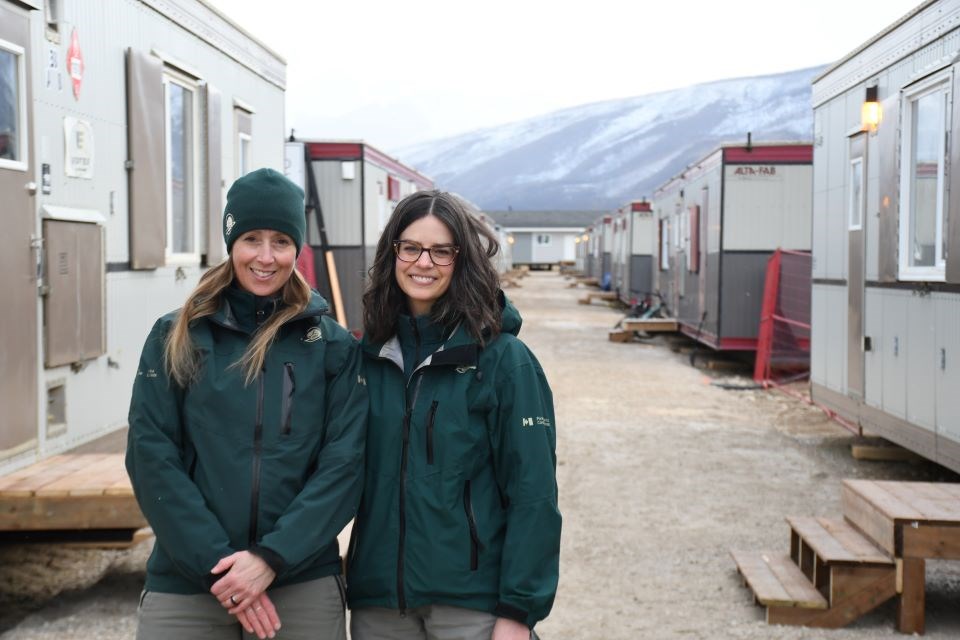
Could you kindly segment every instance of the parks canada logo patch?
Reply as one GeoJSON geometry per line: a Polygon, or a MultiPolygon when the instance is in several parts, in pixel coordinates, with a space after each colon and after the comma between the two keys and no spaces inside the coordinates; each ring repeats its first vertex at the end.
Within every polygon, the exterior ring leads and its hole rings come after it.
{"type": "Polygon", "coordinates": [[[224,222],[226,235],[229,236],[232,230],[235,225],[235,220],[231,213],[227,213],[224,222]]]}
{"type": "Polygon", "coordinates": [[[303,339],[304,342],[309,343],[316,342],[322,338],[322,333],[319,327],[313,327],[307,331],[305,336],[303,339]]]}

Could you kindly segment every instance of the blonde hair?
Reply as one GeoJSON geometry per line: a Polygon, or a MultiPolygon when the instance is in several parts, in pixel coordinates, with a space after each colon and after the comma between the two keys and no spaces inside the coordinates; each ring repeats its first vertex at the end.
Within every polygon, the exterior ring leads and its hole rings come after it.
{"type": "MultiPolygon", "coordinates": [[[[168,375],[181,387],[187,387],[198,375],[201,363],[189,332],[190,327],[196,320],[213,315],[219,310],[223,302],[223,292],[234,280],[233,260],[229,258],[222,263],[206,272],[183,306],[167,339],[164,355],[168,375]]],[[[311,289],[299,272],[295,269],[280,291],[283,305],[256,331],[242,358],[233,365],[243,368],[245,385],[251,384],[264,364],[267,352],[279,330],[285,323],[305,310],[311,298],[311,289]]]]}

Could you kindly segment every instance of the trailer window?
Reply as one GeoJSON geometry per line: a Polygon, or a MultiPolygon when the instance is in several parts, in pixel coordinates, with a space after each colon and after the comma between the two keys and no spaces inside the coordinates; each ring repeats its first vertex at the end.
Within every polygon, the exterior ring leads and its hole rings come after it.
{"type": "Polygon", "coordinates": [[[237,179],[247,174],[252,170],[251,160],[252,138],[252,113],[246,109],[236,106],[234,108],[234,126],[236,138],[236,166],[235,170],[237,179]]]}
{"type": "Polygon", "coordinates": [[[950,111],[949,80],[942,75],[904,95],[905,108],[902,146],[905,162],[902,162],[900,236],[900,273],[902,280],[943,279],[944,272],[946,201],[945,195],[946,147],[945,141],[950,111]]]}
{"type": "Polygon", "coordinates": [[[8,168],[25,169],[24,146],[25,129],[23,49],[0,40],[0,167],[8,168]]]}
{"type": "Polygon", "coordinates": [[[197,98],[196,84],[168,75],[164,81],[165,88],[166,122],[167,133],[166,142],[166,167],[168,206],[167,217],[167,255],[197,257],[198,220],[197,215],[198,180],[197,98]]]}

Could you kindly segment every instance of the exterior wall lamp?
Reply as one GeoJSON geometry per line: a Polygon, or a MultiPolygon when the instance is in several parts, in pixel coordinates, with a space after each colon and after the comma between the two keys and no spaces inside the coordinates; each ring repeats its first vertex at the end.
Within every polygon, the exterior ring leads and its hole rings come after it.
{"type": "Polygon", "coordinates": [[[882,119],[882,108],[878,99],[878,86],[875,85],[866,87],[865,99],[861,109],[861,131],[875,132],[882,119]]]}

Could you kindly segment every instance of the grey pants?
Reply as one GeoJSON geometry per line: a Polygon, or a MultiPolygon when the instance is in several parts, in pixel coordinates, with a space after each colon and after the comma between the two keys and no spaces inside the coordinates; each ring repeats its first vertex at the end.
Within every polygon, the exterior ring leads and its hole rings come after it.
{"type": "MultiPolygon", "coordinates": [[[[245,632],[237,620],[210,594],[186,595],[152,592],[144,592],[141,599],[136,640],[242,640],[249,640],[257,637],[245,632]]],[[[346,640],[344,600],[341,578],[337,575],[269,590],[268,594],[276,608],[282,627],[275,637],[279,640],[346,640]]]]}
{"type": "MultiPolygon", "coordinates": [[[[459,607],[442,605],[430,605],[409,610],[402,617],[397,609],[371,607],[351,610],[351,640],[490,640],[496,620],[495,616],[489,613],[459,607]]],[[[536,635],[531,631],[531,639],[536,640],[536,635]]]]}

